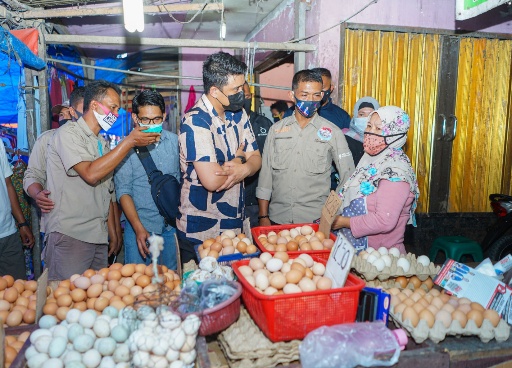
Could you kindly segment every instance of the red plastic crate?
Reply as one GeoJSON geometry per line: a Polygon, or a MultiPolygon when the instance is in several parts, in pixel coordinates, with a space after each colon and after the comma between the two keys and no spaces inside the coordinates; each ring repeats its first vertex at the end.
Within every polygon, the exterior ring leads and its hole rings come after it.
{"type": "MultiPolygon", "coordinates": [[[[302,226],[307,225],[311,226],[315,232],[319,230],[319,224],[303,223],[305,224],[295,224],[279,225],[265,226],[255,227],[251,229],[253,240],[255,245],[263,252],[267,252],[274,255],[275,251],[268,251],[262,244],[259,240],[259,235],[263,234],[267,234],[273,230],[276,234],[283,230],[289,230],[298,227],[302,226]]],[[[311,256],[316,256],[327,261],[329,257],[331,250],[320,250],[302,251],[287,251],[288,255],[292,258],[301,254],[307,254],[311,256]]],[[[336,240],[336,235],[331,232],[330,235],[330,239],[334,241],[336,240]]]]}
{"type": "MultiPolygon", "coordinates": [[[[324,325],[330,326],[338,324],[355,322],[360,292],[365,285],[364,281],[349,273],[345,287],[334,289],[283,295],[269,296],[262,294],[249,284],[245,278],[239,271],[239,267],[249,264],[249,259],[232,263],[233,269],[243,287],[242,299],[249,313],[259,327],[270,340],[274,342],[287,341],[297,339],[302,339],[310,332],[324,325]]],[[[318,257],[311,257],[316,261],[326,264],[325,260],[318,257]]]]}

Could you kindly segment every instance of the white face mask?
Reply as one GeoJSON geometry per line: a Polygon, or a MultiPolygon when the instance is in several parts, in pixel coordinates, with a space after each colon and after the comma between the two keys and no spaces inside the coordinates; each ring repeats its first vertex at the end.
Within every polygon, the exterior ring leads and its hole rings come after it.
{"type": "Polygon", "coordinates": [[[354,120],[353,129],[361,136],[359,137],[363,137],[365,129],[366,129],[368,122],[368,117],[357,117],[352,120],[354,120]]]}
{"type": "Polygon", "coordinates": [[[100,114],[93,110],[94,115],[99,124],[104,131],[107,132],[117,120],[117,119],[119,115],[115,114],[104,107],[103,105],[99,104],[102,109],[106,114],[100,114]]]}

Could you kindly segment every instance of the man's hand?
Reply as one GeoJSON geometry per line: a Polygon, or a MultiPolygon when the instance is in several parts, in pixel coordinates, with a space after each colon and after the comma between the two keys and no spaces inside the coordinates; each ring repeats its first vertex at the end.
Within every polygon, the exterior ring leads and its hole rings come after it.
{"type": "Polygon", "coordinates": [[[108,257],[109,257],[114,254],[118,254],[121,248],[122,243],[120,243],[116,235],[114,238],[110,237],[109,240],[108,257]]]}
{"type": "Polygon", "coordinates": [[[150,252],[146,244],[147,241],[150,236],[150,235],[143,227],[139,230],[136,230],[136,236],[137,244],[139,251],[139,252],[144,259],[146,259],[146,256],[150,254],[150,252]]]}
{"type": "Polygon", "coordinates": [[[250,170],[247,165],[236,162],[232,160],[233,161],[226,162],[222,167],[223,171],[216,171],[215,174],[219,176],[227,176],[226,180],[222,186],[217,189],[217,192],[223,191],[231,188],[242,181],[250,174],[250,170]]]}
{"type": "Polygon", "coordinates": [[[331,227],[333,230],[337,230],[343,228],[350,228],[350,217],[342,216],[336,216],[336,217],[331,227]]]}
{"type": "Polygon", "coordinates": [[[44,189],[37,193],[35,200],[38,207],[40,208],[42,213],[49,213],[54,207],[54,203],[48,196],[52,193],[48,190],[44,189]]]}
{"type": "Polygon", "coordinates": [[[23,245],[32,248],[35,243],[35,239],[29,226],[23,226],[19,228],[19,230],[23,245]]]}
{"type": "Polygon", "coordinates": [[[259,226],[271,226],[271,222],[269,218],[261,218],[263,219],[259,219],[259,226]]]}
{"type": "Polygon", "coordinates": [[[161,134],[157,133],[145,133],[144,130],[149,129],[146,127],[142,128],[137,126],[131,132],[127,138],[129,138],[131,143],[133,147],[138,146],[147,146],[155,143],[159,141],[161,134]]]}

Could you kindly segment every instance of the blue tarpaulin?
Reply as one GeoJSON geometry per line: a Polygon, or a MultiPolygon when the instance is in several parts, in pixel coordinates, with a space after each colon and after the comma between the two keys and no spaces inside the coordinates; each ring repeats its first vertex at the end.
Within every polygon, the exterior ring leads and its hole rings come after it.
{"type": "Polygon", "coordinates": [[[40,58],[33,53],[24,43],[19,40],[6,30],[0,27],[0,51],[8,55],[11,59],[16,60],[21,67],[22,63],[24,66],[38,70],[43,70],[46,66],[45,61],[40,58]]]}

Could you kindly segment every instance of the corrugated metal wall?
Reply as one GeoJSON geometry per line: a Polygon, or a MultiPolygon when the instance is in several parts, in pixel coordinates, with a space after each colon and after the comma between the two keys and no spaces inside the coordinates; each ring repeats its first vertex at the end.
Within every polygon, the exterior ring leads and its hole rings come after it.
{"type": "Polygon", "coordinates": [[[380,31],[354,30],[346,29],[345,34],[344,64],[341,99],[344,108],[352,114],[354,103],[363,96],[371,96],[377,99],[382,106],[389,105],[401,106],[411,117],[411,128],[408,135],[408,142],[405,149],[416,171],[421,194],[417,211],[424,212],[428,211],[433,131],[437,94],[440,36],[431,34],[420,34],[380,31]]]}

